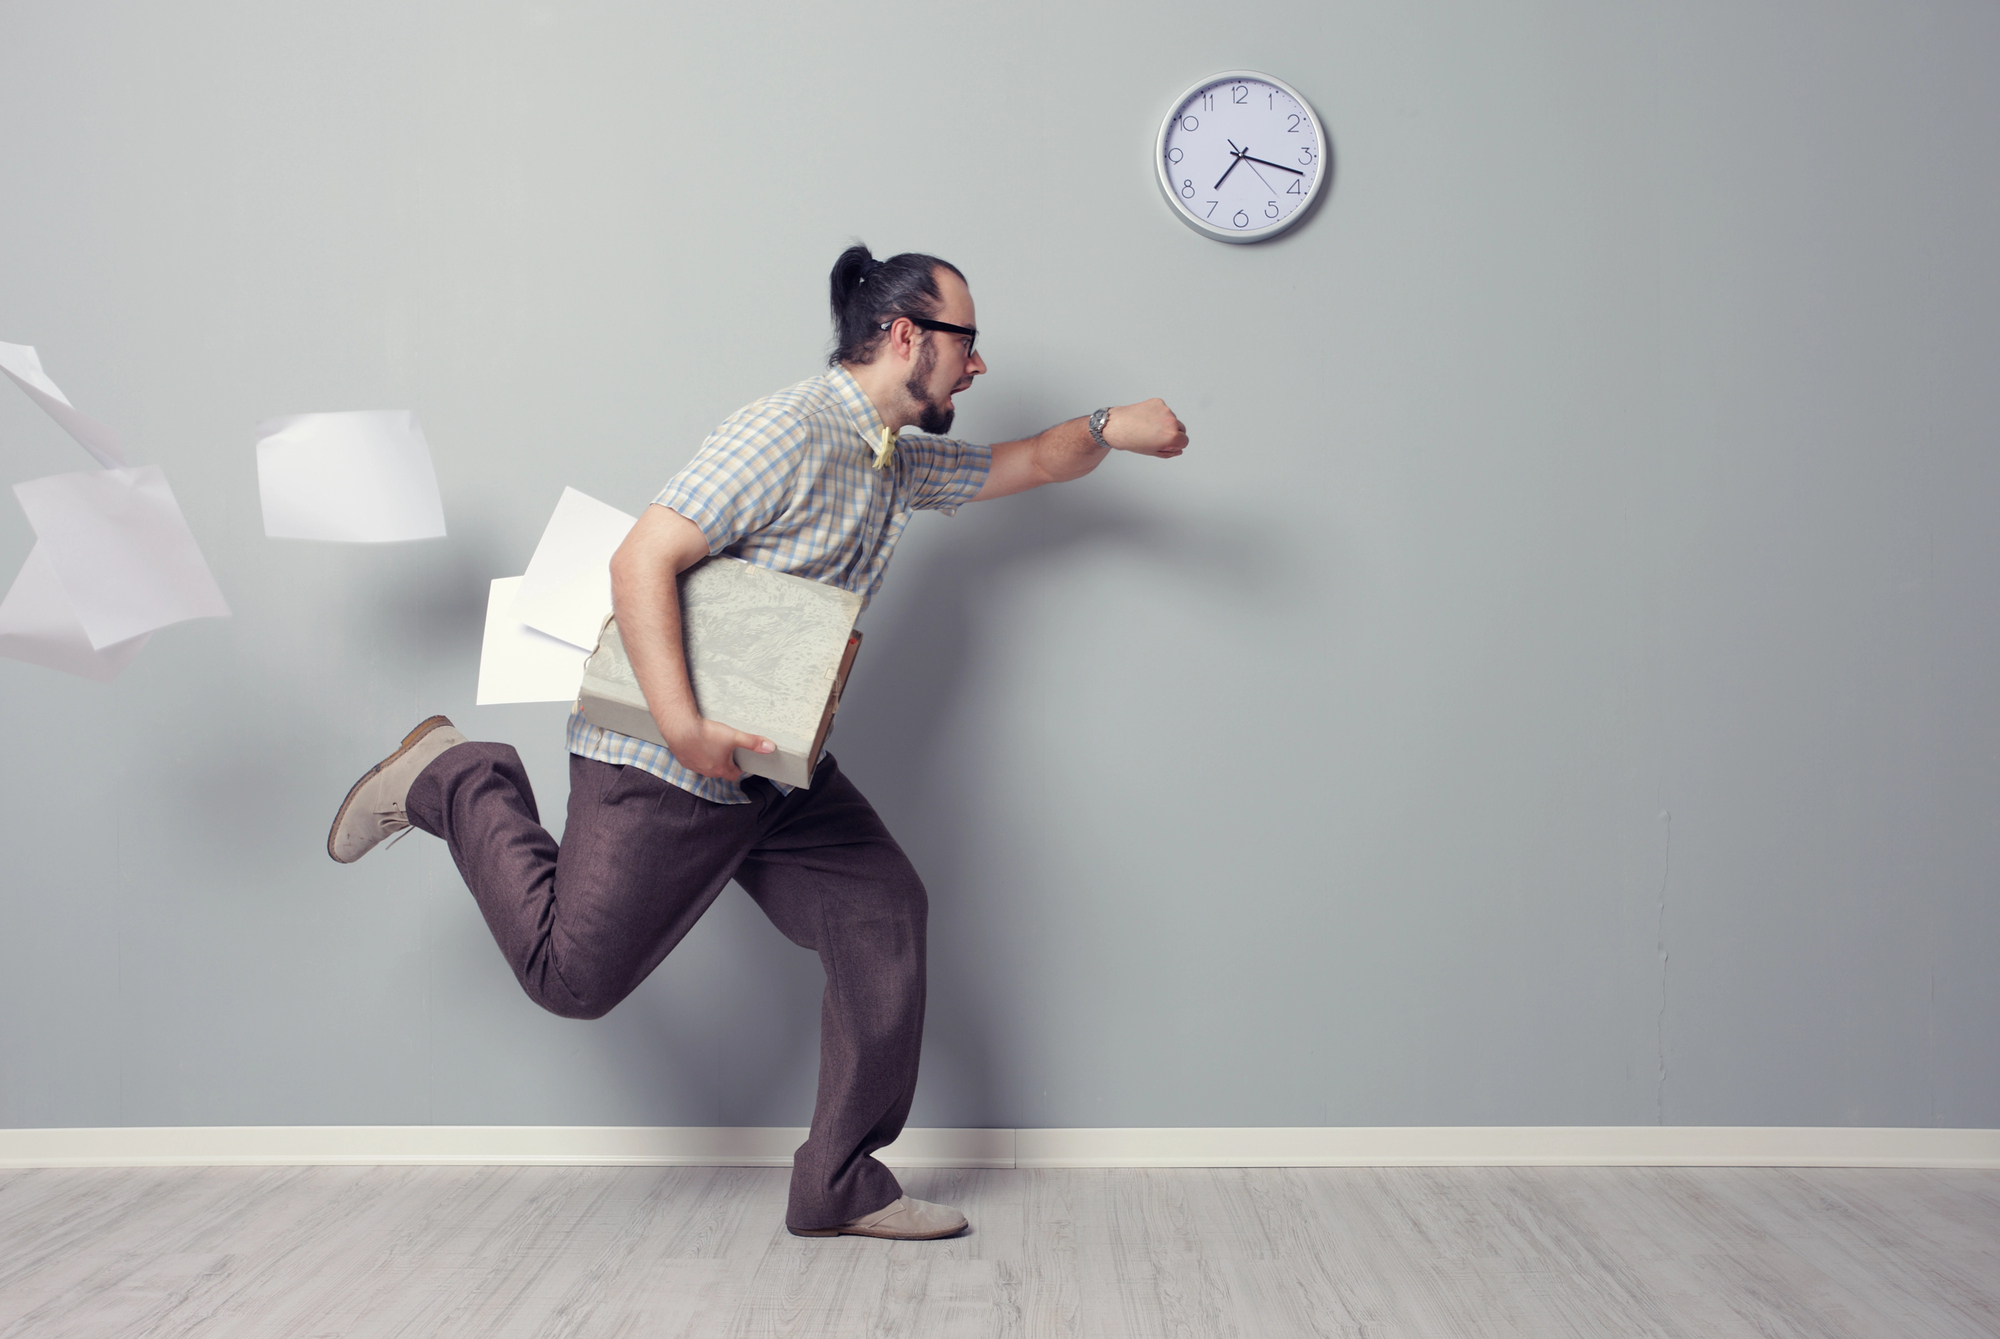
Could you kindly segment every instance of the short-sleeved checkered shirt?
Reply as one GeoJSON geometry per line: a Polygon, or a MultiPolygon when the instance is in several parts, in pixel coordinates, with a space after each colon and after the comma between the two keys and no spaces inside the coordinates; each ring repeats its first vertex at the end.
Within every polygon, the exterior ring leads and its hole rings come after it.
{"type": "MultiPolygon", "coordinates": [[[[890,467],[877,471],[872,460],[884,424],[850,373],[838,365],[829,372],[749,405],[723,422],[655,500],[699,526],[711,551],[863,594],[864,608],[878,588],[902,531],[916,510],[954,511],[983,487],[992,459],[988,446],[910,432],[899,437],[890,467]]],[[[594,726],[574,710],[567,731],[569,752],[604,762],[637,766],[702,798],[721,803],[750,802],[739,784],[702,776],[684,767],[661,745],[594,726]]]]}

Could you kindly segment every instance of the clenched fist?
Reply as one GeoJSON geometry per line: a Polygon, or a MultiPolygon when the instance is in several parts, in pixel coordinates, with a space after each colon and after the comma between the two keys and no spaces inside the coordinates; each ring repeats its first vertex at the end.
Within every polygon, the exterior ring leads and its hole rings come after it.
{"type": "Polygon", "coordinates": [[[1163,458],[1177,457],[1186,449],[1189,440],[1185,426],[1162,399],[1155,398],[1136,404],[1112,408],[1103,428],[1104,439],[1114,449],[1163,458]]]}

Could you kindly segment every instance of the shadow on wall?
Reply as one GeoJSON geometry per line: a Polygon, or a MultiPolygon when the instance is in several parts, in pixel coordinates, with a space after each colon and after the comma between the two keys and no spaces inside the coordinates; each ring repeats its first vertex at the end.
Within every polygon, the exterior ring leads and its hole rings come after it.
{"type": "MultiPolygon", "coordinates": [[[[1261,603],[1285,570],[1270,534],[1216,517],[1169,516],[1085,489],[1037,491],[997,503],[976,531],[930,550],[922,566],[898,571],[903,583],[888,620],[867,632],[865,697],[842,716],[847,729],[831,749],[885,818],[914,861],[932,896],[929,1023],[924,1064],[929,1092],[946,1095],[947,1119],[1005,1125],[991,1039],[1012,1024],[993,1012],[1003,1001],[987,986],[997,965],[978,930],[979,911],[965,902],[980,849],[992,850],[991,834],[980,840],[977,784],[953,750],[955,717],[978,708],[965,696],[980,679],[974,657],[990,653],[996,642],[995,611],[1012,605],[1011,590],[1044,579],[1050,559],[1087,550],[1122,553],[1186,592],[1191,602],[1261,603]]],[[[1162,665],[1148,696],[1181,697],[1173,665],[1162,665]]]]}
{"type": "MultiPolygon", "coordinates": [[[[186,867],[195,881],[214,881],[213,827],[218,813],[262,839],[232,846],[226,882],[248,896],[276,887],[318,888],[339,871],[323,855],[326,825],[353,779],[421,718],[473,697],[490,571],[498,570],[503,548],[488,532],[476,529],[449,542],[340,546],[277,540],[259,557],[274,581],[240,595],[238,615],[209,634],[228,648],[220,667],[199,678],[163,682],[144,704],[154,747],[134,755],[131,784],[151,799],[131,820],[149,826],[154,860],[169,868],[186,867]]],[[[331,886],[353,888],[351,876],[331,886]]]]}

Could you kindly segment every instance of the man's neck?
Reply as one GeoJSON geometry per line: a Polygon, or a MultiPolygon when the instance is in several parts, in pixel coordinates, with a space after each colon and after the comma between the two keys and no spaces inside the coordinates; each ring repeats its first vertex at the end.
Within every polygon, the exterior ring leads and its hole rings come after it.
{"type": "Polygon", "coordinates": [[[890,429],[898,431],[918,422],[918,407],[911,404],[898,372],[885,359],[869,364],[840,364],[855,381],[883,424],[890,429]]]}

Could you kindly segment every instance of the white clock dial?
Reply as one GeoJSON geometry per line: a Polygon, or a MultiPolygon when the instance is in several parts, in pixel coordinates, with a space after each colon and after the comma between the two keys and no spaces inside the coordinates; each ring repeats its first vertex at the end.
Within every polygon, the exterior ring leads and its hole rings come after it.
{"type": "Polygon", "coordinates": [[[1254,72],[1234,71],[1204,79],[1175,102],[1161,128],[1156,153],[1159,184],[1179,217],[1200,233],[1227,242],[1250,242],[1271,238],[1304,218],[1318,196],[1325,173],[1325,141],[1319,121],[1302,96],[1278,79],[1254,72]]]}

